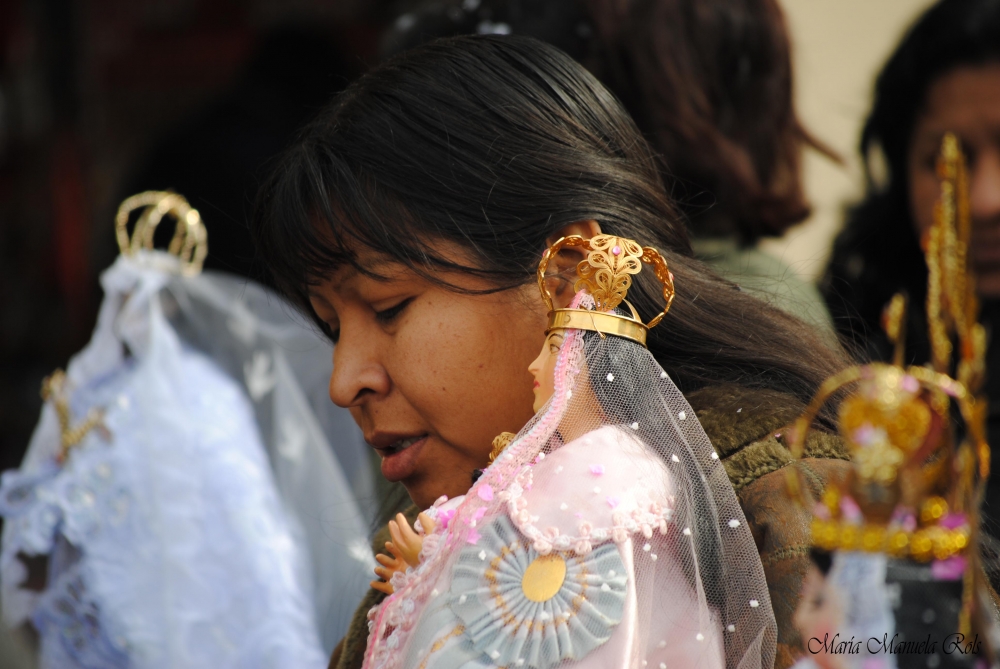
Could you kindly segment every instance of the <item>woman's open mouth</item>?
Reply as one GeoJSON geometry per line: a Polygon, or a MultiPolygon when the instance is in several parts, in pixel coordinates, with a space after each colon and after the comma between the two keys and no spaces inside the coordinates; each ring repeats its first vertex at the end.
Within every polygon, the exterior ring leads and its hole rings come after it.
{"type": "Polygon", "coordinates": [[[404,438],[384,448],[377,448],[376,450],[382,458],[381,465],[381,472],[388,481],[396,482],[412,476],[420,452],[427,440],[428,434],[412,437],[404,438]]]}

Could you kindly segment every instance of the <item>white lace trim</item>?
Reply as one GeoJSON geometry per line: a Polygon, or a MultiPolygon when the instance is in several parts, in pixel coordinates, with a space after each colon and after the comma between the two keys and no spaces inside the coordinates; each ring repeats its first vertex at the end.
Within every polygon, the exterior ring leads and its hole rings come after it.
{"type": "Polygon", "coordinates": [[[499,493],[499,497],[507,506],[508,513],[520,532],[532,541],[532,546],[540,555],[546,555],[553,551],[573,551],[579,555],[585,555],[593,550],[593,546],[612,539],[616,544],[623,544],[633,534],[641,532],[646,539],[651,538],[656,529],[665,535],[674,510],[657,502],[650,502],[646,508],[635,508],[630,511],[613,512],[611,525],[594,527],[589,520],[581,520],[577,525],[575,533],[570,534],[555,526],[542,529],[535,525],[539,518],[531,514],[524,494],[525,488],[530,489],[533,477],[531,469],[525,469],[507,489],[499,493]]]}

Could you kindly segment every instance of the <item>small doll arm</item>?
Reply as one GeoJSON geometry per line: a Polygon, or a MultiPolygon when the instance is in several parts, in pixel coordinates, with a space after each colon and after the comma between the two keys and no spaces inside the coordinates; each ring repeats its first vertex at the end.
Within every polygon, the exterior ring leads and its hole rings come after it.
{"type": "Polygon", "coordinates": [[[385,547],[391,556],[379,553],[375,558],[379,564],[374,570],[381,581],[374,581],[370,583],[371,587],[386,594],[393,594],[393,588],[390,581],[396,572],[403,572],[409,567],[416,567],[419,563],[419,557],[423,542],[423,535],[433,532],[435,525],[434,521],[425,513],[418,514],[418,518],[423,534],[418,534],[410,525],[405,517],[400,512],[395,519],[389,521],[389,530],[392,541],[386,542],[385,547]]]}

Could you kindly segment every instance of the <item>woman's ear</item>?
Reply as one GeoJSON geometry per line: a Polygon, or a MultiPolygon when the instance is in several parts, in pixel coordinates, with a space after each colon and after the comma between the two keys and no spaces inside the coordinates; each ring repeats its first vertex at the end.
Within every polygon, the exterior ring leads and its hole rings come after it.
{"type": "Polygon", "coordinates": [[[602,234],[601,225],[595,220],[586,220],[572,223],[561,228],[546,239],[546,245],[550,246],[563,237],[578,235],[586,239],[602,234]]]}
{"type": "MultiPolygon", "coordinates": [[[[547,283],[553,299],[554,308],[566,308],[574,297],[573,285],[576,279],[575,272],[576,267],[585,257],[587,252],[580,247],[563,248],[550,262],[548,273],[550,279],[547,283]]],[[[546,245],[550,246],[563,237],[577,235],[589,239],[602,233],[600,225],[596,220],[587,220],[571,223],[558,230],[546,240],[546,245]]]]}

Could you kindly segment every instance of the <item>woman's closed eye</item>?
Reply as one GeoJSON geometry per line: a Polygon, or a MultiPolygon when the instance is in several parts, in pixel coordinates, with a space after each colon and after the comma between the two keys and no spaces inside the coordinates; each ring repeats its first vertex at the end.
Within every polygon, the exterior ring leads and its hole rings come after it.
{"type": "Polygon", "coordinates": [[[318,323],[321,330],[333,344],[338,343],[339,337],[339,327],[335,327],[325,321],[320,320],[318,323]]]}
{"type": "Polygon", "coordinates": [[[405,299],[393,306],[375,313],[375,318],[377,322],[383,325],[391,324],[405,309],[415,298],[411,297],[405,299]]]}

